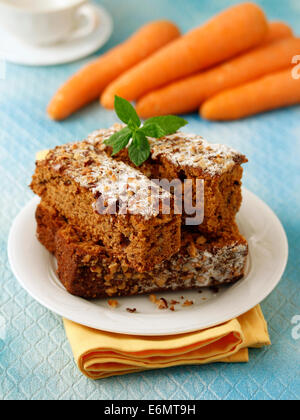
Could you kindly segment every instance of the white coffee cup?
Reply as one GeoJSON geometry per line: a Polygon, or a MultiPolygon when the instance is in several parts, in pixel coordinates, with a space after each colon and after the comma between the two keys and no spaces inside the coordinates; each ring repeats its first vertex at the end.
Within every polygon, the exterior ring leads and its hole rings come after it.
{"type": "Polygon", "coordinates": [[[49,45],[68,40],[78,39],[86,36],[94,30],[98,23],[98,15],[95,7],[91,4],[87,4],[89,0],[0,0],[0,25],[8,32],[23,41],[30,44],[37,45],[49,45]]]}

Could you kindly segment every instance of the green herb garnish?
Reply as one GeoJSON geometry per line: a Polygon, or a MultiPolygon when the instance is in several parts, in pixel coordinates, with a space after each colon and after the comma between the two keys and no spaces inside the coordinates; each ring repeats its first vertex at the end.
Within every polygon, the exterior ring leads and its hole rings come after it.
{"type": "Polygon", "coordinates": [[[132,139],[128,149],[128,153],[131,160],[138,167],[150,157],[150,145],[147,137],[160,138],[166,135],[173,134],[180,128],[186,125],[187,121],[177,116],[172,115],[155,117],[146,120],[141,127],[141,122],[133,106],[126,100],[116,95],[114,104],[116,113],[122,122],[128,125],[105,141],[105,144],[113,147],[112,156],[118,153],[127,146],[130,140],[132,139]]]}

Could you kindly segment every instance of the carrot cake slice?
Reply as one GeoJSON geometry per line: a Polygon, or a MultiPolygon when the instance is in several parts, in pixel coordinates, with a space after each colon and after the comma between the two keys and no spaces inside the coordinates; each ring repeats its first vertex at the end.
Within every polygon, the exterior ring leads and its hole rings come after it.
{"type": "MultiPolygon", "coordinates": [[[[230,228],[240,207],[242,199],[241,188],[241,182],[243,171],[242,164],[248,162],[244,155],[225,145],[208,143],[205,139],[198,135],[179,132],[157,139],[148,138],[151,146],[151,157],[139,169],[148,177],[154,179],[165,179],[169,181],[176,179],[181,180],[183,184],[184,193],[181,197],[190,198],[192,205],[188,213],[183,210],[183,224],[192,218],[190,212],[191,208],[203,207],[203,220],[199,223],[189,223],[197,224],[200,231],[212,235],[216,235],[221,231],[230,228]],[[201,191],[203,187],[203,197],[201,199],[201,191]],[[203,180],[203,186],[199,181],[203,180]],[[198,201],[197,194],[200,196],[198,201]],[[191,181],[190,185],[187,180],[191,181]]],[[[105,145],[104,141],[108,139],[111,135],[124,127],[122,124],[116,124],[111,128],[98,130],[90,135],[87,140],[98,149],[110,155],[112,151],[111,147],[105,145]]],[[[123,161],[129,165],[133,165],[128,156],[127,149],[123,149],[114,159],[123,161]]]]}
{"type": "Polygon", "coordinates": [[[101,241],[107,250],[119,260],[124,262],[139,272],[149,271],[156,265],[178,252],[180,248],[181,216],[174,213],[173,199],[169,193],[161,189],[138,170],[120,161],[112,159],[105,153],[98,150],[88,141],[64,144],[49,151],[43,159],[36,162],[36,169],[32,179],[31,188],[37,194],[51,207],[55,207],[61,216],[65,218],[75,227],[85,235],[86,239],[95,242],[101,241]],[[164,214],[163,207],[163,202],[170,203],[169,214],[164,214]]]}
{"type": "Polygon", "coordinates": [[[118,260],[101,242],[95,243],[82,237],[80,233],[73,227],[54,209],[42,202],[37,209],[37,219],[39,239],[51,252],[55,252],[58,265],[58,277],[69,293],[87,298],[112,297],[151,293],[173,290],[195,288],[220,285],[235,282],[243,277],[248,251],[247,241],[239,234],[237,227],[233,225],[231,231],[221,233],[218,238],[213,239],[198,232],[182,231],[182,245],[180,251],[175,255],[156,266],[152,270],[142,273],[138,272],[123,261],[118,260]]]}

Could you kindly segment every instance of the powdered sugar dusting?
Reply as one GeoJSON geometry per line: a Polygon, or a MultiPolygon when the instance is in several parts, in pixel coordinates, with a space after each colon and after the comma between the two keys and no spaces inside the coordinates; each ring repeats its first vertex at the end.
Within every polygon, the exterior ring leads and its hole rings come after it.
{"type": "Polygon", "coordinates": [[[57,147],[47,156],[47,160],[54,170],[64,174],[73,179],[81,186],[91,190],[96,199],[94,205],[95,210],[102,214],[116,214],[114,213],[141,215],[147,219],[159,215],[159,201],[169,200],[171,196],[168,192],[158,188],[156,184],[151,181],[138,170],[129,166],[122,162],[113,159],[103,152],[96,151],[90,141],[82,141],[82,142],[72,143],[57,147]]]}
{"type": "Polygon", "coordinates": [[[213,284],[223,284],[225,280],[229,281],[236,278],[243,276],[248,254],[248,248],[247,243],[236,241],[231,242],[219,248],[213,252],[206,250],[202,250],[198,249],[193,257],[188,254],[183,255],[182,251],[172,257],[169,262],[165,262],[158,266],[155,270],[150,273],[153,277],[154,281],[159,280],[160,285],[166,288],[175,289],[179,287],[187,288],[198,287],[207,287],[213,284]]]}
{"type": "Polygon", "coordinates": [[[164,156],[173,163],[179,166],[187,166],[201,169],[203,172],[207,172],[212,176],[221,174],[231,169],[241,157],[240,153],[225,145],[219,144],[211,144],[199,135],[189,134],[178,132],[177,133],[158,139],[149,139],[150,141],[152,152],[152,159],[156,159],[161,156],[164,156]]]}
{"type": "MultiPolygon", "coordinates": [[[[192,255],[189,249],[194,243],[193,240],[189,240],[186,245],[181,248],[181,250],[170,259],[163,262],[147,273],[143,273],[139,280],[139,284],[138,293],[150,293],[159,287],[165,291],[172,290],[205,287],[216,285],[221,285],[243,277],[247,260],[248,250],[248,246],[245,240],[238,238],[229,239],[223,244],[217,244],[216,246],[208,244],[198,248],[194,245],[192,255]]],[[[116,272],[116,277],[124,275],[120,264],[116,272]]],[[[132,275],[132,271],[126,271],[126,273],[132,275]]],[[[109,293],[106,288],[106,292],[109,293]]]]}
{"type": "MultiPolygon", "coordinates": [[[[239,243],[235,242],[224,246],[213,253],[209,251],[202,251],[198,250],[195,257],[191,258],[185,257],[185,263],[184,267],[187,272],[194,275],[194,279],[198,282],[199,286],[208,286],[213,282],[217,282],[222,283],[226,279],[237,277],[243,274],[248,252],[247,245],[246,243],[239,243]]],[[[172,258],[175,260],[176,256],[172,258]]]]}
{"type": "MultiPolygon", "coordinates": [[[[237,151],[225,145],[219,144],[212,144],[200,136],[193,134],[188,134],[181,132],[177,132],[174,134],[157,139],[148,137],[151,147],[151,156],[154,161],[162,156],[168,159],[169,161],[178,166],[187,166],[197,168],[204,172],[212,176],[220,175],[231,169],[235,164],[239,164],[246,161],[245,157],[237,151]]],[[[96,131],[89,136],[87,141],[93,144],[98,144],[104,151],[106,148],[104,142],[114,133],[122,129],[125,126],[121,124],[116,124],[108,129],[104,129],[96,131]]]]}

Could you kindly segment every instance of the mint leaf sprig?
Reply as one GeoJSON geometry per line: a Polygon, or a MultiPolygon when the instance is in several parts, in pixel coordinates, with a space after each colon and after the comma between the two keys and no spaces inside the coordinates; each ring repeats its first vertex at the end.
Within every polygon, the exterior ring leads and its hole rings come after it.
{"type": "Polygon", "coordinates": [[[146,120],[141,127],[141,122],[133,106],[126,100],[116,95],[114,104],[116,113],[122,122],[128,124],[123,129],[114,134],[104,142],[107,145],[112,147],[112,156],[118,153],[127,146],[130,140],[132,140],[128,148],[129,159],[138,167],[150,157],[150,145],[147,137],[160,138],[167,135],[175,133],[178,129],[186,125],[187,121],[177,116],[172,115],[155,117],[146,120]]]}

